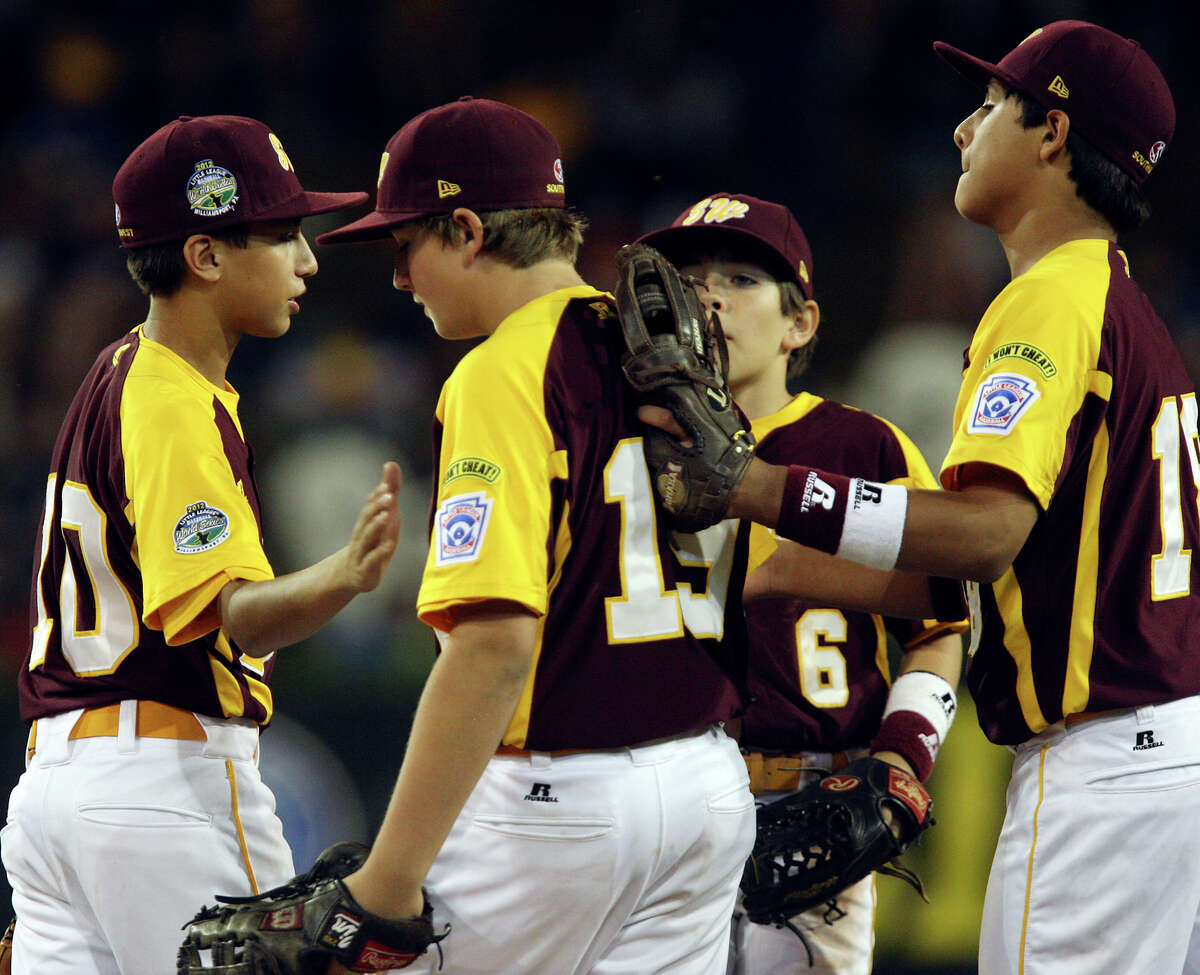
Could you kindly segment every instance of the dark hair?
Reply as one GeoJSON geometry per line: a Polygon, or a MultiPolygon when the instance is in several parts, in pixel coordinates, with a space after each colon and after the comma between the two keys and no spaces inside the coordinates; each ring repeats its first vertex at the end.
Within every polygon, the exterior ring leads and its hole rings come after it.
{"type": "MultiPolygon", "coordinates": [[[[131,250],[126,257],[126,266],[133,280],[144,294],[154,297],[169,297],[180,289],[185,278],[186,269],[182,252],[183,239],[131,250]]],[[[247,247],[250,234],[249,225],[244,224],[213,231],[210,236],[240,248],[247,247]]]]}
{"type": "MultiPolygon", "coordinates": [[[[1066,148],[1071,158],[1069,177],[1076,183],[1076,193],[1081,199],[1105,218],[1120,235],[1135,230],[1149,218],[1150,208],[1140,188],[1129,175],[1082,136],[1072,130],[1067,135],[1066,148]]],[[[1016,99],[1021,109],[1021,121],[1024,128],[1028,129],[1043,125],[1049,111],[1030,96],[1020,91],[1010,90],[1007,95],[1016,99]]]]}
{"type": "MultiPolygon", "coordinates": [[[[483,253],[517,268],[525,268],[546,259],[563,259],[575,264],[587,225],[586,219],[564,208],[534,208],[487,211],[478,214],[483,227],[483,253]]],[[[455,223],[451,214],[439,214],[418,221],[418,233],[427,233],[449,244],[459,244],[466,238],[463,229],[455,223]]]]}

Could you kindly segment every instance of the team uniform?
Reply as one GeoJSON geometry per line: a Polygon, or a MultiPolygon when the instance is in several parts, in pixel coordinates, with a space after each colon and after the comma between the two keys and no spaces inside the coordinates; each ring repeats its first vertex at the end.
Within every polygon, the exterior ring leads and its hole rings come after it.
{"type": "MultiPolygon", "coordinates": [[[[742,720],[741,746],[751,775],[751,787],[761,801],[774,801],[867,753],[867,745],[879,728],[891,681],[888,654],[888,634],[906,651],[947,633],[965,630],[965,623],[929,623],[840,610],[797,599],[769,599],[745,605],[752,649],[748,681],[752,702],[742,720]]],[[[936,488],[936,481],[914,444],[896,427],[870,414],[802,392],[777,412],[751,422],[759,458],[778,465],[801,459],[823,469],[860,471],[869,479],[916,488],[936,488]]],[[[838,905],[847,914],[828,925],[824,909],[813,909],[793,920],[804,930],[814,956],[813,973],[869,973],[874,941],[875,889],[872,875],[838,895],[838,905]]],[[[734,916],[732,973],[751,975],[794,972],[798,964],[808,970],[804,947],[791,931],[750,923],[739,910],[734,916]]],[[[756,523],[752,528],[749,565],[752,570],[775,550],[774,532],[756,523]]]]}
{"type": "Polygon", "coordinates": [[[1200,562],[1191,555],[1200,542],[1196,395],[1166,328],[1131,278],[1125,253],[1106,240],[1075,240],[1056,248],[1008,285],[989,307],[973,338],[955,415],[955,437],[941,472],[945,487],[954,488],[964,464],[988,463],[1018,474],[1043,511],[1011,568],[994,585],[969,585],[972,625],[968,679],[983,729],[992,741],[1015,748],[1005,824],[998,843],[985,903],[980,953],[981,973],[1200,972],[1197,917],[1200,898],[1200,840],[1194,827],[1200,815],[1200,665],[1193,646],[1200,627],[1200,562]],[[1076,897],[1081,877],[1086,877],[1088,897],[1076,897]]]}
{"type": "Polygon", "coordinates": [[[221,631],[213,600],[230,580],[266,580],[274,576],[263,549],[253,458],[237,417],[238,394],[230,387],[217,388],[168,348],[144,337],[140,326],[101,352],[72,403],[54,448],[36,560],[31,609],[36,622],[19,681],[21,717],[31,723],[27,769],[11,795],[2,853],[21,924],[16,956],[17,971],[117,973],[173,970],[181,925],[215,891],[246,894],[281,883],[295,872],[271,796],[257,769],[259,728],[271,718],[270,659],[249,658],[221,631]]]}
{"type": "Polygon", "coordinates": [[[730,521],[696,535],[672,535],[656,514],[633,393],[619,369],[622,342],[611,297],[586,285],[550,292],[515,311],[461,361],[441,393],[434,424],[439,476],[428,561],[418,600],[419,616],[444,631],[452,608],[478,600],[510,600],[541,616],[529,679],[500,746],[469,798],[426,880],[436,919],[451,922],[454,934],[443,946],[447,970],[458,972],[712,973],[723,964],[737,885],[754,837],[754,811],[744,763],[720,724],[742,709],[745,674],[745,633],[739,598],[744,578],[746,531],[730,521]]]}

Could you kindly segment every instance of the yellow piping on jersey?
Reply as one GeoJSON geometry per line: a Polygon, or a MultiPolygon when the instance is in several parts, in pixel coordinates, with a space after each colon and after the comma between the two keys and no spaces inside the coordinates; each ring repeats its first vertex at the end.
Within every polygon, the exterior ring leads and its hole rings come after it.
{"type": "Polygon", "coordinates": [[[273,695],[268,685],[264,682],[255,678],[246,672],[243,666],[244,677],[246,681],[248,690],[252,698],[264,708],[266,716],[266,721],[270,721],[273,711],[273,695]]]}
{"type": "Polygon", "coordinates": [[[1030,846],[1027,869],[1026,888],[1018,961],[1019,968],[1018,975],[1024,975],[1025,967],[1025,956],[1033,877],[1033,872],[1038,830],[1038,818],[1044,795],[1044,769],[1046,755],[1049,745],[1041,747],[1039,758],[1038,785],[1038,799],[1034,810],[1032,828],[1032,838],[1030,846]]]}
{"type": "MultiPolygon", "coordinates": [[[[1079,541],[1062,705],[1063,715],[1086,711],[1090,692],[1089,674],[1094,650],[1094,628],[1097,600],[1097,586],[1099,559],[1099,533],[1093,529],[1100,524],[1100,507],[1107,473],[1110,441],[1107,423],[1100,426],[1092,442],[1081,523],[1083,527],[1079,541]]],[[[1088,392],[1106,400],[1111,392],[1112,378],[1107,373],[1094,372],[1089,375],[1088,392]]]]}
{"type": "Polygon", "coordinates": [[[1023,719],[1035,735],[1048,726],[1037,699],[1032,667],[1032,650],[1029,634],[1020,623],[1023,618],[1023,597],[1012,566],[992,586],[1002,620],[1017,622],[1005,628],[1004,645],[1017,666],[1016,689],[1023,719]]]}
{"type": "Polygon", "coordinates": [[[241,717],[244,713],[244,700],[241,686],[233,675],[226,668],[222,663],[215,659],[210,659],[210,667],[222,712],[229,717],[241,717]]]}
{"type": "Polygon", "coordinates": [[[240,820],[236,774],[232,760],[227,759],[225,763],[228,780],[230,784],[231,804],[231,811],[245,868],[252,893],[258,895],[259,891],[248,851],[242,824],[240,820]]]}
{"type": "MultiPolygon", "coordinates": [[[[540,657],[544,644],[544,632],[548,614],[539,616],[535,646],[530,668],[512,719],[502,739],[503,744],[524,748],[527,741],[535,682],[540,657]]],[[[569,501],[564,501],[564,508],[555,537],[554,568],[547,587],[547,606],[561,579],[564,563],[573,544],[569,525],[570,507],[569,501]]],[[[568,456],[566,450],[557,450],[549,458],[549,472],[552,478],[566,480],[569,474],[568,456]]]]}

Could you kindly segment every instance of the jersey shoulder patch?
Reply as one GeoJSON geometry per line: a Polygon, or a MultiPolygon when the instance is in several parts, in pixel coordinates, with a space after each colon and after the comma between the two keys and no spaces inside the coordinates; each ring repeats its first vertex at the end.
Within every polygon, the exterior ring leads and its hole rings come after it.
{"type": "Polygon", "coordinates": [[[476,560],[483,544],[490,515],[494,501],[481,493],[457,495],[444,500],[435,514],[436,548],[436,564],[440,566],[476,560]]]}
{"type": "Polygon", "coordinates": [[[175,525],[173,533],[174,551],[181,554],[193,554],[208,551],[220,545],[230,537],[230,522],[226,513],[202,500],[187,505],[185,512],[175,525]]]}
{"type": "Polygon", "coordinates": [[[1007,436],[1040,395],[1036,381],[1024,375],[1013,373],[993,373],[985,378],[977,389],[973,408],[968,418],[967,427],[968,433],[1007,436]]]}

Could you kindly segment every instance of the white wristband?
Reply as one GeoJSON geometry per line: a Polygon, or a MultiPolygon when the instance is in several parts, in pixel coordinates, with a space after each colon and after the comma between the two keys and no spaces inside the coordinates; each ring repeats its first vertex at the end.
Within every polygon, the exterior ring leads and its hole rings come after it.
{"type": "Polygon", "coordinates": [[[895,568],[905,526],[908,490],[900,485],[889,485],[866,481],[861,478],[851,478],[841,537],[836,555],[876,569],[890,570],[895,568]]]}
{"type": "Polygon", "coordinates": [[[926,671],[911,671],[897,677],[890,690],[883,716],[884,720],[891,714],[898,711],[913,711],[928,720],[938,734],[939,744],[944,741],[953,721],[957,708],[956,693],[946,680],[939,675],[926,671]]]}

